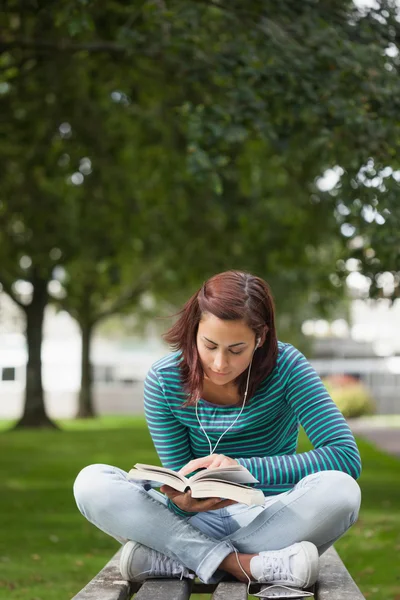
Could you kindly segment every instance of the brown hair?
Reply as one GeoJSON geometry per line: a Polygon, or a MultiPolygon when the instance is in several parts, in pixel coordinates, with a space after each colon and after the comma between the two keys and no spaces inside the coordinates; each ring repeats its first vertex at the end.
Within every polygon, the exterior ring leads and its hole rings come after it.
{"type": "MultiPolygon", "coordinates": [[[[260,337],[267,331],[266,341],[254,353],[247,399],[251,398],[260,384],[272,371],[275,366],[278,352],[274,313],[274,305],[270,288],[264,280],[247,272],[231,270],[213,276],[186,302],[182,310],[178,313],[179,317],[177,321],[162,337],[176,350],[181,350],[182,354],[180,365],[182,383],[189,399],[183,405],[194,405],[201,395],[204,373],[198,353],[196,341],[198,326],[203,313],[210,313],[223,320],[238,320],[243,319],[254,332],[256,337],[260,337]]],[[[240,396],[243,397],[248,373],[248,368],[235,380],[240,396]]]]}

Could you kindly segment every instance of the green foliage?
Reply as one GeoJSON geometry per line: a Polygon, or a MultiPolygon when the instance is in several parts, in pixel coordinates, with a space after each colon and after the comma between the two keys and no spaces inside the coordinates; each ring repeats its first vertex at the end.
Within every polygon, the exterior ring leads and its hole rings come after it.
{"type": "MultiPolygon", "coordinates": [[[[356,205],[360,192],[352,183],[358,170],[371,157],[380,165],[395,163],[399,137],[398,106],[400,83],[397,76],[398,58],[386,51],[397,41],[400,27],[393,2],[385,0],[376,8],[359,12],[349,0],[286,2],[188,0],[123,2],[75,2],[64,0],[56,4],[9,1],[0,17],[0,96],[2,120],[0,126],[0,283],[23,308],[30,300],[19,297],[14,283],[24,280],[35,289],[57,279],[60,286],[48,288],[50,300],[56,300],[82,323],[93,324],[108,315],[140,304],[140,293],[146,287],[160,305],[177,303],[211,274],[233,267],[255,272],[268,280],[274,292],[283,337],[297,330],[304,313],[329,313],[344,291],[340,278],[332,279],[336,261],[343,253],[335,206],[340,198],[320,191],[315,181],[326,168],[339,164],[342,168],[343,203],[356,205]]],[[[388,250],[387,264],[398,255],[388,250]]],[[[395,192],[390,202],[395,215],[395,192]]]]}
{"type": "MultiPolygon", "coordinates": [[[[353,172],[350,182],[343,182],[340,190],[335,190],[338,195],[338,219],[340,224],[350,228],[346,244],[342,252],[342,259],[350,257],[356,259],[357,270],[366,277],[366,289],[361,296],[378,299],[385,298],[393,301],[400,297],[400,252],[399,237],[400,219],[399,192],[400,174],[398,156],[394,155],[385,161],[369,160],[358,173],[353,172]],[[358,196],[353,200],[347,191],[350,184],[358,196]]],[[[339,275],[343,280],[349,272],[343,259],[339,264],[339,275]]]]}
{"type": "Polygon", "coordinates": [[[347,418],[354,418],[375,413],[375,403],[371,395],[364,384],[353,377],[345,376],[331,376],[323,379],[323,382],[329,393],[343,415],[347,418]]]}
{"type": "MultiPolygon", "coordinates": [[[[141,244],[141,252],[128,244],[127,254],[140,262],[148,246],[159,254],[167,236],[174,251],[165,262],[167,275],[173,279],[175,256],[197,270],[193,280],[225,267],[228,260],[218,259],[215,254],[271,276],[293,265],[292,280],[301,269],[313,271],[304,242],[313,248],[336,232],[330,207],[316,195],[310,207],[310,195],[315,177],[330,164],[359,167],[368,156],[389,157],[397,135],[392,98],[397,96],[395,75],[384,66],[397,63],[383,52],[395,37],[398,25],[390,2],[362,15],[345,0],[324,6],[308,0],[300,8],[292,3],[221,3],[176,1],[169,5],[142,0],[131,7],[118,2],[98,4],[63,2],[50,10],[44,4],[33,12],[29,3],[9,2],[3,18],[2,60],[4,81],[4,138],[9,140],[2,157],[3,215],[6,233],[2,242],[4,257],[14,256],[7,268],[8,281],[30,276],[16,267],[15,260],[26,254],[50,276],[55,260],[48,257],[62,254],[61,264],[85,254],[85,261],[102,269],[113,249],[108,248],[102,217],[116,236],[112,248],[130,239],[125,226],[141,244]],[[94,168],[78,186],[69,179],[87,156],[94,168]],[[212,253],[206,232],[219,243],[212,253]],[[145,219],[128,219],[150,209],[145,219]],[[60,134],[61,123],[68,123],[72,129],[60,134]],[[235,237],[219,249],[223,236],[235,237]],[[82,244],[86,241],[94,244],[94,253],[82,244]],[[159,231],[142,235],[156,224],[159,231]],[[21,149],[29,147],[35,149],[27,155],[21,149]],[[193,200],[203,209],[193,211],[193,200]],[[190,239],[179,233],[191,230],[190,239]]],[[[70,267],[73,281],[80,272],[84,280],[89,275],[84,263],[81,268],[70,267]]],[[[330,287],[327,278],[318,278],[313,283],[330,287]]],[[[105,285],[96,292],[103,297],[105,285]]]]}

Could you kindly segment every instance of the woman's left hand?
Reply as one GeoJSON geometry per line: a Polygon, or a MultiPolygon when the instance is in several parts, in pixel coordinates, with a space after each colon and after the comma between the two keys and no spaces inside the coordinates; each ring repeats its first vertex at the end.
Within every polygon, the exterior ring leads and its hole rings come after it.
{"type": "Polygon", "coordinates": [[[178,473],[184,476],[197,470],[203,468],[211,469],[219,467],[224,467],[231,466],[240,464],[236,460],[221,454],[212,454],[207,456],[192,460],[183,467],[178,473]]]}

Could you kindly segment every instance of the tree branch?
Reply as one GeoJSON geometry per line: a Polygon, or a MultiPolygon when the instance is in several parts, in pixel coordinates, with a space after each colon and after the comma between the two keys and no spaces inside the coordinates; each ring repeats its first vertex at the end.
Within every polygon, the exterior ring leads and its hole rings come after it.
{"type": "Polygon", "coordinates": [[[152,281],[158,270],[154,269],[148,271],[137,280],[136,282],[120,295],[110,307],[94,316],[92,320],[93,323],[97,323],[107,317],[117,313],[127,306],[140,296],[144,292],[146,291],[150,282],[152,281]]]}
{"type": "Polygon", "coordinates": [[[244,4],[239,8],[223,4],[214,0],[197,0],[198,3],[204,4],[231,13],[237,17],[248,16],[255,17],[259,19],[260,15],[256,13],[247,11],[249,10],[243,10],[244,4]]]}
{"type": "Polygon", "coordinates": [[[42,40],[30,38],[18,38],[8,41],[0,37],[0,51],[8,50],[13,48],[32,49],[66,52],[88,51],[91,52],[114,52],[125,53],[128,47],[111,41],[101,40],[94,42],[76,43],[72,43],[68,40],[64,39],[58,40],[42,40]]]}
{"type": "Polygon", "coordinates": [[[10,279],[4,273],[0,273],[0,282],[3,288],[3,290],[25,313],[26,311],[26,305],[23,304],[18,298],[15,294],[12,289],[12,285],[10,279]]]}

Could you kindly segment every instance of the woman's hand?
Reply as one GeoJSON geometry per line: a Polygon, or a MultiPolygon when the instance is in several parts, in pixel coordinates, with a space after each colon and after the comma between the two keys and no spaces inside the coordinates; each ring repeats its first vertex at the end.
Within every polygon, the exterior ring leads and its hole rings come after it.
{"type": "Polygon", "coordinates": [[[178,491],[173,488],[166,485],[163,485],[160,489],[161,492],[165,493],[172,502],[182,510],[190,512],[203,512],[211,510],[216,510],[231,505],[237,502],[233,500],[221,500],[221,498],[193,499],[191,495],[191,489],[184,493],[178,491]]]}
{"type": "MultiPolygon", "coordinates": [[[[184,493],[180,492],[164,484],[159,490],[167,495],[169,499],[181,509],[190,512],[203,512],[211,510],[215,510],[237,503],[233,500],[221,500],[221,498],[193,499],[190,490],[184,493]]],[[[239,464],[237,461],[222,454],[211,454],[211,455],[192,460],[179,471],[179,474],[186,475],[202,468],[213,469],[213,468],[230,466],[239,464]]]]}
{"type": "Polygon", "coordinates": [[[179,474],[186,475],[195,471],[202,468],[212,469],[214,468],[231,466],[240,464],[236,460],[221,454],[212,454],[207,456],[192,460],[179,471],[179,474]]]}

